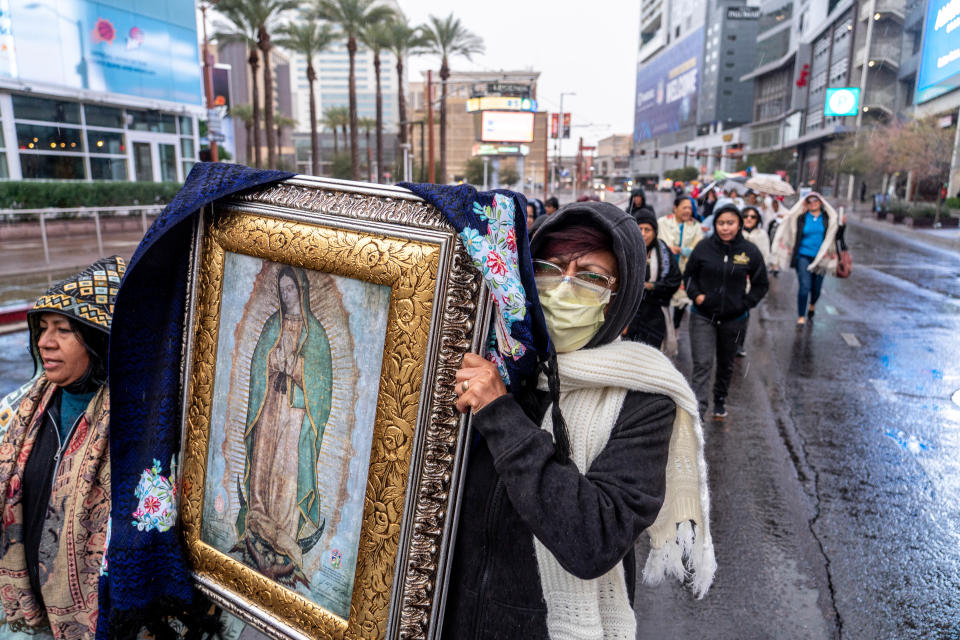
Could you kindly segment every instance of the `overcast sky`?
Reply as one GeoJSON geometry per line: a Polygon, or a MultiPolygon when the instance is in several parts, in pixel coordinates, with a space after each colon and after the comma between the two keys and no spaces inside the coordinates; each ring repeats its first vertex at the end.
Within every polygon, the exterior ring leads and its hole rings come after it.
{"type": "MultiPolygon", "coordinates": [[[[485,52],[468,61],[460,56],[450,61],[453,70],[532,70],[541,72],[537,89],[540,110],[559,111],[560,92],[576,92],[575,96],[564,96],[564,110],[572,113],[572,142],[582,135],[586,145],[612,134],[632,134],[640,2],[625,0],[559,0],[549,3],[526,0],[487,0],[483,2],[439,3],[435,0],[397,0],[413,25],[425,22],[431,13],[442,17],[452,10],[465,26],[484,40],[485,52]]],[[[420,70],[439,69],[440,59],[424,56],[412,58],[409,63],[411,80],[420,80],[420,70]]],[[[565,140],[564,155],[573,150],[565,140]]]]}

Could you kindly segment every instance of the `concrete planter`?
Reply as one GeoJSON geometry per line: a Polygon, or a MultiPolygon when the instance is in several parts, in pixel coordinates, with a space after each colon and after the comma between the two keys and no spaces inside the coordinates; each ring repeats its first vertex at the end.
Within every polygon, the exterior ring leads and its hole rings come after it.
{"type": "Polygon", "coordinates": [[[901,214],[887,213],[885,218],[888,223],[897,224],[903,221],[905,216],[901,214]]]}

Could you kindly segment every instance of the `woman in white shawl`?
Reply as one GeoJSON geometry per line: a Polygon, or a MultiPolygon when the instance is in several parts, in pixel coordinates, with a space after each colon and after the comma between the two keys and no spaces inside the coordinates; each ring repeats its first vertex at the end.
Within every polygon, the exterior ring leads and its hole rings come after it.
{"type": "Polygon", "coordinates": [[[776,268],[795,268],[798,277],[797,326],[804,326],[807,317],[814,318],[816,302],[819,298],[825,274],[835,275],[838,261],[836,246],[837,233],[841,233],[844,222],[834,209],[819,193],[811,191],[793,206],[777,229],[772,248],[772,261],[776,268]]]}

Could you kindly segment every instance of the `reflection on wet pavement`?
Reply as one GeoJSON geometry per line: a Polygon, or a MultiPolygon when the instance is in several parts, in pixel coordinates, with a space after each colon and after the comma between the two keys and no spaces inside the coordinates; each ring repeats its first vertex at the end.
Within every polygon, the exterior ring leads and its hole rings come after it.
{"type": "MultiPolygon", "coordinates": [[[[710,638],[918,638],[955,637],[960,626],[960,512],[960,339],[960,256],[860,226],[851,226],[847,236],[854,256],[854,273],[848,280],[827,279],[816,319],[805,329],[794,328],[796,277],[791,271],[772,281],[771,292],[751,321],[747,347],[750,362],[740,362],[728,407],[731,415],[721,429],[705,424],[713,504],[712,530],[719,564],[715,586],[702,601],[695,601],[674,586],[637,589],[638,637],[663,637],[701,634],[708,629],[710,638]]],[[[689,370],[689,350],[681,343],[680,366],[689,370]]]]}

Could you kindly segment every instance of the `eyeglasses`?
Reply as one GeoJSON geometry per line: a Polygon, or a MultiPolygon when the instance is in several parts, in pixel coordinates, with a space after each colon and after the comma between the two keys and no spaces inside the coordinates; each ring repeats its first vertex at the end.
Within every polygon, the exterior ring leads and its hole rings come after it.
{"type": "Polygon", "coordinates": [[[548,291],[560,286],[564,282],[568,282],[573,285],[576,294],[586,302],[605,302],[616,293],[611,290],[617,278],[592,271],[580,271],[571,276],[565,276],[566,265],[561,266],[545,260],[533,260],[535,280],[539,290],[548,291]]]}
{"type": "Polygon", "coordinates": [[[751,215],[753,214],[744,216],[744,219],[759,219],[757,215],[751,215]]]}

